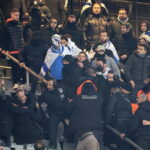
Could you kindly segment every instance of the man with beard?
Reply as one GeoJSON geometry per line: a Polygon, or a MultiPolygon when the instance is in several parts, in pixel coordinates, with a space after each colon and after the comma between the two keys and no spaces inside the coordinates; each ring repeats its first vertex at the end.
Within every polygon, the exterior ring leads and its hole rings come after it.
{"type": "Polygon", "coordinates": [[[95,52],[94,60],[92,62],[93,65],[96,64],[97,60],[101,59],[101,58],[106,60],[106,69],[107,71],[106,72],[110,71],[108,70],[113,70],[114,74],[119,76],[120,79],[120,71],[117,65],[114,61],[113,58],[110,57],[106,55],[106,50],[104,46],[102,45],[100,45],[102,44],[98,42],[94,45],[93,49],[95,52]]]}
{"type": "Polygon", "coordinates": [[[72,39],[72,41],[74,41],[77,46],[81,49],[84,49],[84,42],[83,33],[77,26],[77,19],[75,15],[70,15],[67,17],[66,24],[65,22],[64,27],[60,29],[60,34],[64,35],[67,34],[71,35],[72,39]]]}
{"type": "Polygon", "coordinates": [[[125,73],[127,76],[127,78],[131,85],[133,89],[133,92],[136,94],[139,89],[142,89],[147,82],[148,80],[149,82],[150,72],[150,56],[148,50],[149,52],[149,47],[145,45],[141,44],[138,44],[137,49],[135,53],[136,54],[131,55],[128,60],[125,68],[125,73]]]}
{"type": "Polygon", "coordinates": [[[125,64],[127,61],[130,55],[132,55],[132,54],[134,51],[135,49],[136,51],[137,43],[138,42],[136,38],[133,34],[132,32],[132,28],[131,24],[127,23],[126,23],[122,25],[121,26],[121,35],[122,39],[118,40],[118,53],[120,58],[120,62],[123,64],[125,64]]]}
{"type": "Polygon", "coordinates": [[[114,39],[115,37],[115,43],[114,43],[117,49],[118,49],[118,40],[122,39],[121,34],[120,30],[121,32],[121,25],[127,23],[125,22],[129,22],[128,13],[127,15],[127,10],[125,8],[121,8],[120,10],[119,8],[118,16],[116,20],[114,21],[113,21],[112,25],[115,36],[114,39]]]}
{"type": "Polygon", "coordinates": [[[119,63],[119,57],[116,49],[113,43],[109,40],[109,36],[107,32],[106,31],[102,31],[100,34],[100,41],[101,43],[105,48],[106,49],[110,50],[112,52],[113,56],[114,59],[117,64],[119,63]]]}

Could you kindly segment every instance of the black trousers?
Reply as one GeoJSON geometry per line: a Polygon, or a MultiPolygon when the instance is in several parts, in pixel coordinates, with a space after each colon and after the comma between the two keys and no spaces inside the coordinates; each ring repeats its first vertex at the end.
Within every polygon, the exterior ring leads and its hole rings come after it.
{"type": "MultiPolygon", "coordinates": [[[[30,76],[31,86],[31,92],[34,93],[35,93],[38,79],[32,75],[30,76]]],[[[36,73],[39,74],[40,72],[41,67],[36,67],[30,66],[31,70],[32,70],[36,73]]]]}
{"type": "Polygon", "coordinates": [[[61,117],[57,115],[53,114],[50,115],[49,124],[49,139],[50,143],[55,143],[57,140],[57,132],[58,126],[61,121],[61,117]]]}
{"type": "Polygon", "coordinates": [[[135,142],[145,150],[150,150],[150,135],[146,136],[138,136],[135,142]]]}
{"type": "MultiPolygon", "coordinates": [[[[11,60],[8,61],[8,62],[11,67],[11,71],[13,83],[16,84],[20,82],[21,82],[21,77],[24,83],[25,81],[25,72],[22,67],[21,69],[20,66],[11,60]]],[[[12,55],[17,59],[18,59],[18,55],[12,55]]]]}
{"type": "Polygon", "coordinates": [[[0,136],[0,138],[5,144],[5,146],[10,147],[11,146],[11,142],[10,137],[0,136]]]}

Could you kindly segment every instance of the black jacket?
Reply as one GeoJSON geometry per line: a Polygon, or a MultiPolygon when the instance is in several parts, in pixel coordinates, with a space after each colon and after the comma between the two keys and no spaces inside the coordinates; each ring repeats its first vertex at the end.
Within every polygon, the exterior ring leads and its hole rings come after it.
{"type": "Polygon", "coordinates": [[[131,29],[128,33],[122,34],[122,39],[118,40],[118,44],[119,48],[118,46],[118,52],[119,56],[123,55],[127,55],[128,57],[132,54],[135,49],[136,51],[137,45],[137,41],[138,43],[137,39],[133,36],[131,29]]]}
{"type": "Polygon", "coordinates": [[[139,103],[139,108],[136,113],[135,116],[135,120],[133,120],[132,124],[133,124],[135,125],[132,131],[135,131],[135,136],[150,136],[150,126],[148,125],[143,125],[142,121],[145,120],[150,121],[150,102],[148,101],[146,101],[144,102],[140,104],[139,103]]]}
{"type": "Polygon", "coordinates": [[[40,103],[44,102],[48,105],[47,110],[49,115],[53,114],[61,116],[63,116],[64,112],[64,104],[65,96],[62,89],[61,90],[56,88],[57,89],[55,89],[51,91],[45,90],[40,97],[39,102],[40,100],[40,103]]]}
{"type": "Polygon", "coordinates": [[[13,20],[9,20],[11,21],[8,21],[5,27],[5,39],[7,42],[5,48],[10,51],[19,50],[21,50],[23,46],[24,41],[23,36],[23,27],[21,23],[17,21],[13,20]]]}
{"type": "Polygon", "coordinates": [[[84,67],[82,68],[81,69],[77,62],[79,61],[75,60],[72,64],[71,71],[71,77],[72,75],[71,83],[72,81],[71,86],[75,92],[79,79],[84,76],[85,72],[85,68],[89,65],[89,62],[87,61],[83,62],[84,67]]]}
{"type": "Polygon", "coordinates": [[[57,27],[54,31],[51,27],[47,27],[49,28],[45,28],[41,29],[41,33],[42,33],[45,41],[50,48],[52,46],[51,37],[55,34],[59,34],[57,27]]]}
{"type": "Polygon", "coordinates": [[[21,104],[17,99],[14,99],[13,103],[10,105],[11,109],[12,114],[13,112],[14,118],[14,122],[13,135],[16,143],[19,144],[27,144],[34,143],[36,141],[41,139],[42,137],[42,130],[38,124],[37,122],[37,118],[40,117],[38,111],[38,110],[35,105],[36,105],[35,97],[32,95],[28,95],[27,98],[27,100],[25,104],[21,104]],[[18,106],[14,106],[15,103],[18,106]],[[24,108],[25,107],[27,108],[24,108]]]}
{"type": "Polygon", "coordinates": [[[107,124],[111,124],[111,125],[122,133],[124,132],[129,133],[129,128],[130,120],[131,120],[133,116],[132,113],[131,100],[132,96],[129,94],[124,94],[119,92],[117,93],[112,94],[107,107],[106,112],[105,123],[107,124]]]}
{"type": "Polygon", "coordinates": [[[74,41],[77,46],[81,49],[84,49],[84,41],[83,32],[78,28],[76,23],[70,23],[68,21],[64,27],[60,29],[60,34],[64,35],[67,34],[71,35],[72,39],[72,41],[74,41]]]}
{"type": "Polygon", "coordinates": [[[12,131],[14,122],[14,118],[12,113],[11,112],[9,106],[10,101],[11,103],[11,98],[4,95],[4,92],[3,94],[2,89],[0,89],[0,136],[7,138],[5,137],[8,137],[9,139],[12,134],[12,131]]]}
{"type": "Polygon", "coordinates": [[[68,111],[70,114],[70,131],[73,135],[78,134],[78,136],[80,136],[89,131],[98,130],[103,130],[102,119],[102,112],[101,114],[102,108],[102,97],[96,93],[92,95],[84,95],[76,96],[73,101],[73,102],[68,104],[68,111]]]}
{"type": "Polygon", "coordinates": [[[54,0],[56,1],[49,0],[45,0],[45,2],[48,7],[51,11],[51,17],[54,17],[58,19],[59,23],[59,24],[63,24],[65,20],[66,14],[65,15],[64,5],[64,1],[62,0],[54,0]]]}
{"type": "Polygon", "coordinates": [[[41,40],[31,40],[31,41],[28,45],[24,46],[24,47],[19,56],[20,56],[20,60],[21,62],[25,62],[29,67],[41,68],[41,67],[43,63],[48,49],[48,45],[46,44],[41,40]]]}
{"type": "Polygon", "coordinates": [[[143,84],[145,79],[148,78],[149,74],[150,76],[150,55],[147,53],[144,57],[140,57],[136,54],[130,56],[127,62],[125,69],[125,73],[127,76],[127,78],[130,82],[130,80],[134,80],[135,82],[135,83],[139,84],[143,84]]]}

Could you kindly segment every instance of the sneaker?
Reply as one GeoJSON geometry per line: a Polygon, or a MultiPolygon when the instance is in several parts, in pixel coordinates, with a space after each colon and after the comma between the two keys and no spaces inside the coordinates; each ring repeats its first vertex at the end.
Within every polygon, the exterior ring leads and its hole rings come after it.
{"type": "Polygon", "coordinates": [[[47,149],[52,150],[56,150],[57,148],[57,143],[55,142],[53,142],[49,144],[49,148],[47,149]]]}
{"type": "Polygon", "coordinates": [[[17,90],[19,87],[18,83],[17,85],[16,83],[13,88],[15,90],[17,90]]]}
{"type": "Polygon", "coordinates": [[[67,142],[67,140],[64,135],[61,135],[59,138],[59,142],[67,142]]]}

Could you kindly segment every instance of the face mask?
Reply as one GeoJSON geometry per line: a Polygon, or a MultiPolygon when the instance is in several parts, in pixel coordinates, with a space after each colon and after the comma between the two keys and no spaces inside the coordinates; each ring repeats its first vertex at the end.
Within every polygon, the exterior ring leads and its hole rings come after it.
{"type": "Polygon", "coordinates": [[[76,27],[76,22],[67,22],[67,27],[72,29],[76,27]]]}
{"type": "Polygon", "coordinates": [[[145,57],[146,54],[137,54],[138,56],[142,58],[145,57]]]}
{"type": "Polygon", "coordinates": [[[59,41],[58,41],[54,39],[52,39],[53,46],[54,44],[57,48],[59,45],[59,41]]]}

